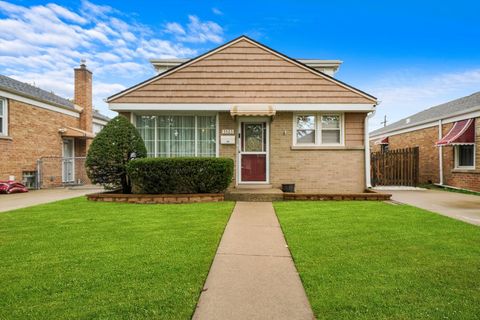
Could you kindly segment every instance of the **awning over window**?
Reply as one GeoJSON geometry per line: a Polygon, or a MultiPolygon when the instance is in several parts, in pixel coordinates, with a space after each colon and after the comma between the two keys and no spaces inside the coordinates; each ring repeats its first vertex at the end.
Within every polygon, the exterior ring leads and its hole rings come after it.
{"type": "Polygon", "coordinates": [[[85,139],[92,139],[96,136],[93,133],[85,131],[81,129],[72,127],[67,127],[59,129],[59,133],[64,137],[82,138],[85,139]]]}
{"type": "Polygon", "coordinates": [[[451,130],[440,140],[436,144],[436,146],[457,145],[465,145],[474,144],[475,140],[475,124],[474,119],[468,119],[455,122],[451,130]]]}
{"type": "Polygon", "coordinates": [[[255,105],[235,105],[230,109],[231,116],[273,116],[277,113],[272,105],[261,104],[257,104],[255,105]]]}
{"type": "Polygon", "coordinates": [[[387,137],[380,139],[375,142],[374,144],[377,145],[388,145],[389,143],[389,138],[387,137]]]}

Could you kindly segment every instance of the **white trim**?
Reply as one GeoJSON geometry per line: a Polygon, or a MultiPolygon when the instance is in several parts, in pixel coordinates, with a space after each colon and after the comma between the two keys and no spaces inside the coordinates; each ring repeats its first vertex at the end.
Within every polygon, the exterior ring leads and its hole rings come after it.
{"type": "Polygon", "coordinates": [[[454,145],[454,169],[469,170],[475,170],[476,156],[476,145],[473,145],[473,166],[460,166],[459,163],[459,148],[463,145],[454,145]]]}
{"type": "Polygon", "coordinates": [[[3,132],[0,132],[0,136],[8,136],[8,130],[9,132],[8,123],[8,115],[9,111],[8,104],[8,99],[0,97],[1,107],[3,109],[2,116],[2,127],[3,132]]]}
{"type": "Polygon", "coordinates": [[[345,117],[344,113],[334,113],[330,112],[316,113],[301,112],[299,113],[294,113],[292,121],[293,122],[292,141],[292,146],[295,147],[315,146],[328,147],[345,147],[345,117]],[[296,133],[297,129],[297,117],[303,115],[311,115],[315,116],[315,143],[297,143],[297,137],[296,133]],[[340,124],[340,143],[322,143],[322,129],[321,120],[322,116],[328,116],[331,115],[340,116],[339,126],[340,124]]]}
{"type": "Polygon", "coordinates": [[[105,126],[108,122],[107,121],[94,118],[93,119],[92,123],[93,123],[105,126]]]}
{"type": "Polygon", "coordinates": [[[480,117],[480,110],[475,111],[471,111],[471,112],[455,114],[448,117],[439,117],[428,120],[412,126],[396,130],[384,132],[374,135],[369,136],[371,140],[381,137],[386,137],[414,131],[436,126],[438,125],[438,120],[442,120],[442,124],[446,124],[467,119],[480,117]]]}
{"type": "Polygon", "coordinates": [[[10,93],[2,90],[0,90],[0,96],[28,104],[41,108],[56,112],[57,112],[71,116],[77,118],[81,117],[80,116],[79,112],[72,110],[70,110],[63,108],[50,104],[28,98],[15,94],[10,93]]]}
{"type": "Polygon", "coordinates": [[[237,117],[238,122],[237,127],[238,132],[237,139],[237,174],[236,185],[254,185],[256,184],[261,185],[270,183],[270,131],[270,117],[237,117]],[[242,152],[242,146],[241,139],[243,139],[242,130],[242,123],[256,123],[255,122],[266,123],[266,143],[264,152],[242,152]],[[241,158],[242,154],[266,154],[266,181],[241,181],[241,158]]]}
{"type": "Polygon", "coordinates": [[[372,187],[371,182],[371,174],[370,153],[370,145],[368,142],[369,132],[368,127],[369,129],[369,115],[367,114],[364,121],[364,141],[365,155],[364,153],[365,159],[365,182],[366,188],[370,188],[372,187]]]}
{"type": "Polygon", "coordinates": [[[219,113],[217,113],[216,116],[216,157],[218,158],[220,155],[220,134],[219,117],[219,113]]]}
{"type": "Polygon", "coordinates": [[[216,53],[241,41],[246,41],[253,45],[266,51],[301,68],[336,84],[348,90],[356,93],[375,103],[376,104],[377,102],[375,98],[361,91],[324,74],[301,63],[269,48],[259,43],[255,42],[244,36],[242,36],[234,40],[224,44],[209,52],[192,59],[179,66],[166,71],[155,76],[148,80],[134,86],[107,99],[107,102],[125,95],[137,89],[145,86],[155,81],[175,72],[183,69],[198,61],[202,60],[216,53]]]}
{"type": "MultiPolygon", "coordinates": [[[[203,104],[197,103],[181,103],[177,104],[165,103],[109,103],[109,108],[114,111],[129,111],[133,112],[138,111],[229,111],[236,105],[258,105],[258,103],[254,104],[237,104],[233,103],[223,104],[217,104],[207,103],[203,104]]],[[[271,104],[276,111],[360,111],[367,112],[375,110],[375,106],[372,104],[339,104],[317,103],[310,104],[271,104]]]]}

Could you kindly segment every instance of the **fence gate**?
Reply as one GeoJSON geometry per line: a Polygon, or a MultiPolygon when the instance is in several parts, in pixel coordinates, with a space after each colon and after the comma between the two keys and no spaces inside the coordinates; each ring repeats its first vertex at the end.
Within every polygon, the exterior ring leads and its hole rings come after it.
{"type": "Polygon", "coordinates": [[[385,152],[377,152],[371,153],[371,180],[372,186],[418,186],[419,170],[419,150],[418,146],[413,148],[409,148],[392,150],[385,152]]]}
{"type": "Polygon", "coordinates": [[[36,178],[37,189],[43,188],[67,186],[68,185],[79,185],[88,184],[89,180],[86,174],[85,165],[85,157],[43,157],[37,160],[37,180],[36,178]]]}

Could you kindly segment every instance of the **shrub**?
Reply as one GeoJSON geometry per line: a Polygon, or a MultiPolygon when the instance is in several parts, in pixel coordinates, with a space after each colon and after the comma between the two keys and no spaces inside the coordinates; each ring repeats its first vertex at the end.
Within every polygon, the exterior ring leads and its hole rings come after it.
{"type": "Polygon", "coordinates": [[[134,193],[161,194],[208,193],[217,193],[225,191],[232,179],[233,173],[233,160],[226,158],[148,158],[146,159],[137,159],[130,162],[127,166],[128,174],[134,186],[134,193]]]}
{"type": "Polygon", "coordinates": [[[146,157],[146,147],[136,128],[123,116],[117,116],[108,123],[97,135],[93,141],[88,151],[86,162],[87,175],[92,182],[101,184],[108,189],[116,189],[121,188],[123,193],[131,193],[131,184],[127,175],[126,166],[132,157],[141,158],[146,157]]]}

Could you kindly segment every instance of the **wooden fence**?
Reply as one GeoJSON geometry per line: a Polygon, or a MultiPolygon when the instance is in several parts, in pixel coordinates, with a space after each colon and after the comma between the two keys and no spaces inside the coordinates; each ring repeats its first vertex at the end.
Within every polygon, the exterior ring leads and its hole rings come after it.
{"type": "Polygon", "coordinates": [[[419,147],[414,147],[412,148],[398,149],[385,152],[377,152],[371,153],[371,180],[372,186],[418,186],[419,170],[419,147]]]}

